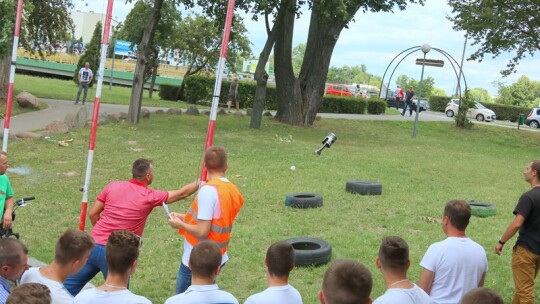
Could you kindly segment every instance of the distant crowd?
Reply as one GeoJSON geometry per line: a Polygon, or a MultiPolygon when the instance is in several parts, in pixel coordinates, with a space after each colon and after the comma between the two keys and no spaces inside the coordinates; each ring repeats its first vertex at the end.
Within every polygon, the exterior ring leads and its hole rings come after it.
{"type": "MultiPolygon", "coordinates": [[[[185,214],[168,212],[170,226],[184,236],[184,249],[177,275],[175,295],[166,300],[164,304],[239,303],[233,294],[219,289],[216,279],[228,261],[227,251],[234,221],[243,205],[244,199],[237,187],[224,176],[228,167],[226,151],[220,147],[210,147],[204,154],[204,167],[207,173],[207,182],[195,181],[176,190],[165,191],[148,188],[154,177],[153,163],[146,159],[138,159],[132,164],[132,180],[111,182],[99,194],[88,215],[93,226],[91,233],[70,229],[63,233],[56,243],[54,259],[48,266],[28,268],[28,248],[21,242],[12,238],[0,238],[0,303],[34,304],[151,303],[146,297],[132,293],[129,289],[129,279],[136,270],[146,220],[153,209],[183,199],[198,191],[197,195],[185,214]],[[106,279],[98,287],[83,288],[100,271],[106,279]],[[20,285],[12,289],[10,282],[20,280],[20,285]]],[[[463,200],[452,200],[445,204],[442,221],[442,229],[446,236],[444,240],[430,244],[421,261],[422,272],[417,284],[408,279],[407,273],[410,267],[409,246],[405,240],[397,236],[389,236],[382,239],[375,262],[387,288],[385,293],[372,302],[378,304],[428,304],[432,303],[479,304],[503,304],[503,299],[496,291],[483,287],[488,269],[487,255],[483,247],[467,237],[465,232],[471,217],[471,207],[463,200]]],[[[514,211],[515,217],[495,246],[496,253],[500,254],[506,242],[520,232],[512,253],[512,268],[515,288],[512,303],[534,303],[534,280],[540,267],[540,161],[532,161],[522,173],[532,189],[522,195],[514,211]]],[[[333,262],[325,272],[318,296],[320,303],[335,304],[371,303],[372,273],[359,261],[339,259],[333,262]]],[[[247,297],[246,304],[268,304],[272,303],[301,304],[303,300],[298,290],[289,284],[289,276],[295,265],[295,250],[291,244],[283,241],[272,244],[268,249],[264,262],[267,269],[267,289],[247,297]]],[[[0,188],[6,180],[7,154],[0,152],[0,188]]],[[[3,229],[10,225],[11,209],[9,215],[4,214],[3,229]]]]}

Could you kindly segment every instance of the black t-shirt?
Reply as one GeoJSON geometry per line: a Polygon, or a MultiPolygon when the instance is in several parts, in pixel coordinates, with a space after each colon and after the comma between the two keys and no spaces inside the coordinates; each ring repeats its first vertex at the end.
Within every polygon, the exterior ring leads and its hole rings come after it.
{"type": "Polygon", "coordinates": [[[523,225],[520,229],[518,238],[516,244],[523,246],[533,253],[540,255],[540,187],[535,187],[525,193],[521,196],[515,209],[512,213],[519,214],[525,217],[523,225]]]}

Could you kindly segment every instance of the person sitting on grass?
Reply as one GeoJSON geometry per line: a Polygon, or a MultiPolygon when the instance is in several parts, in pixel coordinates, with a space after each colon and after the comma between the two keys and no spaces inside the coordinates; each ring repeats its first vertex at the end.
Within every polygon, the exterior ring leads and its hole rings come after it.
{"type": "Polygon", "coordinates": [[[321,304],[368,304],[372,303],[370,296],[372,288],[372,277],[370,271],[361,263],[351,260],[335,260],[325,273],[323,280],[322,289],[318,292],[318,297],[321,304]]]}
{"type": "Polygon", "coordinates": [[[120,304],[124,303],[137,304],[152,304],[147,298],[135,294],[128,290],[129,277],[134,273],[137,265],[140,247],[142,244],[142,239],[132,232],[127,230],[118,230],[112,232],[109,237],[106,247],[106,258],[108,269],[108,274],[103,284],[97,287],[81,291],[75,298],[74,304],[89,304],[93,303],[108,304],[120,304]]]}
{"type": "Polygon", "coordinates": [[[271,245],[268,249],[265,260],[265,264],[267,268],[267,282],[268,288],[262,292],[252,295],[246,300],[245,304],[270,304],[277,303],[298,304],[302,304],[302,299],[300,293],[292,286],[288,282],[290,271],[294,268],[295,254],[294,249],[291,244],[281,241],[271,245]]]}
{"type": "Polygon", "coordinates": [[[13,289],[6,302],[6,304],[51,304],[52,300],[50,291],[48,287],[42,284],[38,283],[26,283],[28,284],[23,284],[13,289]]]}
{"type": "Polygon", "coordinates": [[[28,269],[28,251],[25,245],[18,240],[11,238],[0,239],[0,304],[6,303],[6,301],[11,291],[9,280],[14,281],[18,280],[23,272],[28,269]]]}
{"type": "Polygon", "coordinates": [[[394,303],[407,304],[431,304],[432,300],[427,293],[407,278],[407,271],[410,265],[408,244],[402,238],[395,236],[384,237],[379,249],[379,254],[376,260],[376,264],[383,276],[387,289],[385,293],[374,301],[374,304],[390,304],[394,303]]]}
{"type": "Polygon", "coordinates": [[[70,229],[63,233],[56,243],[54,260],[50,265],[43,267],[33,267],[24,273],[21,279],[21,284],[30,283],[39,283],[48,287],[54,304],[73,304],[73,297],[62,284],[69,276],[78,272],[86,263],[91,251],[94,246],[94,241],[92,237],[85,232],[73,229],[70,229]]]}
{"type": "Polygon", "coordinates": [[[216,242],[210,240],[206,240],[198,243],[193,249],[190,256],[188,265],[192,273],[192,280],[191,284],[185,292],[174,296],[166,300],[165,304],[191,304],[206,303],[239,304],[238,300],[231,294],[225,291],[220,290],[215,282],[218,275],[219,275],[222,257],[221,252],[216,242]]]}

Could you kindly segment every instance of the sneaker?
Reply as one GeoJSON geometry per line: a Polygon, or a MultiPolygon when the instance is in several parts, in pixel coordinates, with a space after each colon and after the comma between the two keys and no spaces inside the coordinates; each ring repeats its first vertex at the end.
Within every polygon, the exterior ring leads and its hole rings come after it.
{"type": "Polygon", "coordinates": [[[404,113],[401,113],[401,116],[404,116],[404,113]]]}
{"type": "Polygon", "coordinates": [[[79,101],[75,101],[75,103],[73,104],[77,105],[79,101]]]}
{"type": "Polygon", "coordinates": [[[82,105],[86,104],[85,103],[85,101],[82,101],[82,105]]]}

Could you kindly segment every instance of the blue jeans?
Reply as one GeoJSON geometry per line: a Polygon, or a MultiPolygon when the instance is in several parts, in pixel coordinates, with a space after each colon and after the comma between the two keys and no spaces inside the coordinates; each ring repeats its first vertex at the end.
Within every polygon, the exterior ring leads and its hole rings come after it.
{"type": "Polygon", "coordinates": [[[408,106],[409,108],[409,112],[411,116],[413,111],[412,105],[412,101],[407,101],[404,104],[404,106],[403,110],[401,114],[403,116],[406,112],[408,106]]]}
{"type": "Polygon", "coordinates": [[[103,245],[96,244],[92,250],[90,255],[86,264],[78,273],[74,275],[69,277],[64,283],[64,285],[69,292],[75,297],[81,290],[90,280],[94,278],[97,273],[101,271],[105,279],[106,278],[108,269],[107,266],[105,252],[105,246],[103,245]]]}
{"type": "Polygon", "coordinates": [[[180,265],[181,263],[178,273],[177,271],[176,284],[176,289],[175,293],[178,294],[185,292],[190,285],[191,285],[191,281],[192,275],[190,268],[186,266],[181,262],[180,265]]]}

